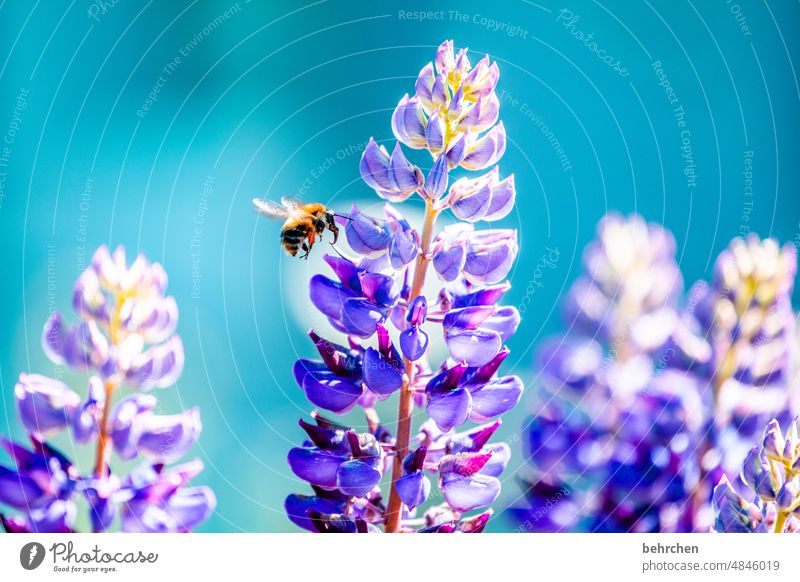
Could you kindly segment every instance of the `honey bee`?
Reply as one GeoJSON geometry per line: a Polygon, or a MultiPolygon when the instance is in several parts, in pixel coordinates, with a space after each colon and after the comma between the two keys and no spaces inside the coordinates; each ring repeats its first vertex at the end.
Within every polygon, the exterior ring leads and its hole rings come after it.
{"type": "Polygon", "coordinates": [[[253,203],[258,213],[270,218],[284,218],[285,221],[281,229],[280,237],[281,243],[286,252],[295,257],[301,248],[306,253],[300,257],[306,260],[318,237],[321,241],[323,233],[326,229],[333,233],[333,245],[338,239],[339,228],[335,224],[334,217],[338,216],[319,203],[305,203],[297,199],[289,197],[282,197],[280,204],[264,199],[253,199],[253,203]]]}

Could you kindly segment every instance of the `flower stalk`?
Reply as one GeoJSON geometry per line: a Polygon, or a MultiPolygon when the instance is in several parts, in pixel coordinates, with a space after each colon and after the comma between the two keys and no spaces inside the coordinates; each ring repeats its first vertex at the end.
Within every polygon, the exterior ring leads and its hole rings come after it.
{"type": "MultiPolygon", "coordinates": [[[[414,362],[404,356],[404,375],[403,384],[400,390],[398,407],[396,443],[395,448],[396,453],[393,464],[391,490],[387,510],[385,532],[394,533],[399,530],[402,507],[402,501],[397,491],[396,483],[402,476],[402,462],[408,453],[412,427],[412,420],[415,372],[414,362]]],[[[426,198],[425,214],[419,253],[416,260],[413,283],[409,295],[409,301],[412,302],[422,294],[430,258],[430,249],[435,223],[439,212],[431,201],[426,198]]]]}

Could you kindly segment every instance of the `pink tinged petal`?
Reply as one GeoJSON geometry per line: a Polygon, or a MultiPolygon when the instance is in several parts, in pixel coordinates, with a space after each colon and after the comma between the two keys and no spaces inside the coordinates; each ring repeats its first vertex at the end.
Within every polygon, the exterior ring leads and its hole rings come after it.
{"type": "Polygon", "coordinates": [[[465,379],[465,383],[476,384],[482,384],[493,378],[502,363],[507,357],[511,350],[504,346],[493,359],[484,365],[479,367],[470,368],[465,379]]]}
{"type": "Polygon", "coordinates": [[[184,364],[184,353],[182,341],[179,336],[173,336],[169,341],[149,348],[134,359],[125,376],[127,382],[142,389],[163,388],[170,386],[176,382],[182,373],[184,364]]]}
{"type": "Polygon", "coordinates": [[[401,332],[399,340],[401,349],[405,357],[412,361],[420,359],[425,353],[427,349],[429,341],[428,335],[417,326],[415,325],[401,332]]]}
{"type": "Polygon", "coordinates": [[[520,400],[524,386],[520,378],[516,376],[507,376],[489,382],[471,390],[473,400],[472,417],[476,422],[482,422],[506,412],[514,407],[520,400]]]}
{"type": "Polygon", "coordinates": [[[428,305],[425,296],[420,295],[413,299],[408,309],[408,313],[406,319],[409,324],[414,325],[421,325],[426,321],[428,305]]]}
{"type": "Polygon", "coordinates": [[[445,339],[451,356],[454,360],[466,362],[470,366],[481,366],[492,360],[502,347],[502,339],[498,333],[492,330],[481,329],[471,330],[454,329],[445,332],[445,339]]]}
{"type": "Polygon", "coordinates": [[[311,278],[309,285],[310,299],[314,306],[325,315],[329,317],[337,320],[341,319],[343,306],[344,301],[350,298],[356,297],[355,293],[346,288],[341,284],[330,279],[322,275],[316,275],[311,278]]]}
{"type": "Polygon", "coordinates": [[[364,354],[363,373],[364,382],[371,391],[382,396],[387,396],[395,392],[401,388],[403,381],[403,373],[386,359],[379,351],[369,346],[364,354]]]}
{"type": "Polygon", "coordinates": [[[426,410],[429,415],[435,422],[439,429],[445,432],[464,423],[469,417],[472,407],[472,397],[467,389],[459,388],[449,391],[429,394],[429,398],[426,410]]]}
{"type": "Polygon", "coordinates": [[[399,295],[399,290],[395,288],[395,283],[392,277],[383,274],[363,272],[359,274],[360,281],[364,296],[372,302],[382,306],[390,306],[397,302],[399,295]]]}
{"type": "Polygon", "coordinates": [[[430,493],[431,487],[430,479],[420,471],[419,471],[402,476],[395,484],[397,492],[403,502],[410,510],[423,504],[427,499],[430,493]]]}
{"type": "Polygon", "coordinates": [[[486,221],[493,221],[501,219],[509,214],[515,203],[515,189],[514,176],[512,174],[500,182],[493,188],[489,207],[486,213],[482,218],[486,221]]]}
{"type": "Polygon", "coordinates": [[[392,126],[393,132],[396,138],[409,147],[416,149],[421,149],[425,147],[427,143],[425,135],[426,119],[419,102],[416,97],[410,98],[406,94],[398,104],[392,116],[392,126]]]}
{"type": "Polygon", "coordinates": [[[442,458],[438,466],[439,471],[442,476],[452,475],[467,476],[473,475],[481,471],[491,458],[492,452],[481,452],[479,453],[463,453],[452,455],[447,455],[442,458]]]}
{"type": "Polygon", "coordinates": [[[345,228],[348,244],[355,252],[368,257],[376,257],[384,253],[389,246],[391,239],[391,235],[381,221],[360,212],[354,204],[350,216],[351,220],[347,221],[345,228]]]}
{"type": "Polygon", "coordinates": [[[455,388],[468,369],[467,363],[461,362],[440,372],[431,378],[426,386],[425,393],[431,395],[441,392],[446,392],[455,388]]]}
{"type": "Polygon", "coordinates": [[[434,152],[438,152],[443,148],[446,130],[445,119],[444,121],[437,111],[435,111],[428,121],[425,134],[428,149],[434,152]]]}
{"type": "Polygon", "coordinates": [[[449,474],[440,478],[440,488],[447,503],[452,509],[461,512],[466,512],[491,505],[499,497],[501,486],[499,480],[495,477],[479,474],[466,477],[455,474],[449,474]]]}
{"type": "Polygon", "coordinates": [[[371,463],[356,459],[342,463],[337,470],[336,479],[336,485],[339,490],[347,496],[364,497],[377,485],[381,478],[381,472],[371,463]]]}
{"type": "Polygon", "coordinates": [[[80,396],[60,381],[36,374],[21,374],[14,390],[17,412],[21,422],[29,433],[38,435],[47,436],[57,433],[66,428],[70,418],[78,408],[80,404],[80,396]]]}
{"type": "Polygon", "coordinates": [[[377,144],[371,137],[360,159],[360,172],[363,180],[373,189],[388,189],[391,187],[388,174],[389,168],[389,157],[388,153],[384,147],[377,144]]]}
{"type": "Polygon", "coordinates": [[[442,245],[439,249],[434,251],[433,260],[433,265],[436,271],[444,281],[449,282],[455,281],[462,272],[466,259],[466,242],[460,241],[454,245],[450,246],[442,245]]]}
{"type": "Polygon", "coordinates": [[[288,462],[293,473],[298,477],[314,485],[329,488],[335,488],[337,484],[337,472],[340,465],[348,460],[347,456],[337,454],[313,448],[303,448],[297,447],[290,450],[288,456],[288,462]]]}
{"type": "Polygon", "coordinates": [[[503,442],[499,443],[494,443],[487,445],[484,451],[491,452],[491,457],[484,466],[480,469],[479,473],[485,475],[497,477],[504,471],[507,466],[511,456],[511,449],[508,444],[503,442]]]}
{"type": "Polygon", "coordinates": [[[481,137],[475,140],[467,149],[467,153],[461,163],[462,167],[469,170],[482,170],[496,163],[503,156],[506,146],[506,138],[504,126],[501,121],[481,137]]]}
{"type": "Polygon", "coordinates": [[[332,372],[308,372],[303,378],[302,387],[309,401],[321,408],[340,414],[350,410],[362,394],[363,390],[362,386],[344,378],[338,377],[332,372]]]}
{"type": "Polygon", "coordinates": [[[362,292],[358,275],[358,267],[352,261],[334,255],[326,254],[323,258],[334,272],[339,280],[345,288],[359,296],[362,292]]]}
{"type": "Polygon", "coordinates": [[[496,310],[495,306],[491,305],[474,306],[458,309],[452,309],[448,312],[443,321],[443,325],[447,331],[452,328],[467,329],[477,329],[482,323],[495,314],[496,310]]]}
{"type": "Polygon", "coordinates": [[[348,333],[363,338],[367,338],[373,335],[376,331],[377,325],[385,320],[385,315],[376,304],[366,299],[354,298],[345,301],[342,312],[341,323],[348,333]]]}
{"type": "Polygon", "coordinates": [[[175,415],[162,415],[148,414],[140,415],[135,422],[135,429],[138,435],[136,446],[139,453],[153,461],[168,463],[173,462],[185,455],[197,439],[202,429],[200,418],[199,409],[194,408],[175,415]]]}
{"type": "Polygon", "coordinates": [[[510,283],[504,282],[500,284],[484,288],[469,294],[456,296],[452,306],[455,308],[459,308],[482,305],[495,305],[510,288],[510,283]]]}

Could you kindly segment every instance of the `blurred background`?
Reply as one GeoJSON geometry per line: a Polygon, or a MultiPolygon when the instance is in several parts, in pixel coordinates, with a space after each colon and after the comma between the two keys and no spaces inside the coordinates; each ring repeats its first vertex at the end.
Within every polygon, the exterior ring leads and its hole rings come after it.
{"type": "MultiPolygon", "coordinates": [[[[205,427],[195,451],[207,466],[196,482],[212,486],[218,498],[218,510],[200,531],[294,531],[281,506],[287,493],[307,490],[287,469],[286,451],[303,437],[296,420],[311,409],[290,375],[292,359],[314,353],[305,331],[319,325],[307,301],[307,278],[323,269],[320,251],[307,262],[287,258],[278,244],[279,225],[256,218],[249,199],[292,194],[346,212],[352,203],[375,210],[380,202],[358,176],[358,158],[368,138],[391,143],[390,113],[445,38],[470,49],[474,62],[487,52],[500,66],[501,113],[510,141],[500,169],[517,177],[517,208],[503,225],[519,229],[521,248],[507,301],[525,311],[504,370],[530,380],[532,346],[559,327],[558,298],[579,271],[582,247],[592,238],[597,221],[606,211],[637,212],[674,231],[685,281],[708,278],[714,257],[733,237],[753,232],[800,245],[800,201],[797,193],[800,90],[794,64],[800,56],[800,6],[795,2],[588,1],[414,2],[323,0],[315,2],[74,0],[0,3],[0,239],[3,248],[0,293],[0,433],[22,436],[13,407],[13,387],[19,372],[56,373],[39,346],[42,325],[53,310],[69,311],[73,283],[99,244],[123,245],[165,265],[181,314],[179,329],[186,347],[186,370],[176,387],[158,393],[165,412],[199,405],[205,427]]],[[[505,417],[501,436],[515,447],[490,531],[514,530],[501,510],[521,495],[516,477],[524,471],[518,436],[527,411],[524,402],[505,417]]],[[[62,440],[65,451],[85,462],[92,454],[62,440]]],[[[413,221],[423,206],[411,200],[402,208],[413,221]]],[[[65,375],[74,388],[84,394],[86,377],[65,375]]],[[[382,415],[391,423],[395,400],[382,415]]]]}

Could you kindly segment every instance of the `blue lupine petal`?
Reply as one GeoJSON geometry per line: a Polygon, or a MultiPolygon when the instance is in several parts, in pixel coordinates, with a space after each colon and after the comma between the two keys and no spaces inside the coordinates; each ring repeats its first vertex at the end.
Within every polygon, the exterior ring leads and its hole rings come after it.
{"type": "Polygon", "coordinates": [[[348,245],[356,252],[364,256],[373,257],[380,255],[388,248],[391,241],[391,235],[382,223],[363,213],[354,205],[350,214],[350,219],[346,224],[345,229],[348,245]]]}
{"type": "Polygon", "coordinates": [[[427,348],[429,341],[428,335],[421,329],[417,326],[413,326],[401,332],[399,340],[401,349],[405,357],[412,361],[416,361],[423,356],[427,348]]]}
{"type": "Polygon", "coordinates": [[[309,283],[309,294],[311,299],[311,303],[324,314],[334,319],[340,319],[342,315],[342,306],[347,299],[357,296],[351,290],[345,289],[343,285],[322,275],[314,275],[309,283]]]}
{"type": "Polygon", "coordinates": [[[487,383],[471,391],[473,402],[472,412],[479,422],[502,414],[514,407],[519,402],[524,386],[522,380],[516,376],[507,376],[487,383]]]}
{"type": "Polygon", "coordinates": [[[447,189],[448,179],[448,166],[446,156],[440,156],[434,163],[425,181],[425,187],[426,191],[431,198],[436,199],[440,197],[447,189]]]}
{"type": "Polygon", "coordinates": [[[444,281],[450,282],[455,280],[461,273],[464,267],[466,259],[466,250],[463,244],[457,244],[450,247],[443,248],[434,252],[433,259],[433,265],[437,273],[441,276],[444,281]]]}
{"type": "Polygon", "coordinates": [[[341,505],[330,500],[324,499],[314,496],[291,494],[286,499],[284,505],[285,510],[288,517],[295,525],[309,531],[315,532],[316,528],[312,524],[307,512],[310,510],[325,514],[331,514],[340,513],[343,509],[341,505]]]}
{"type": "Polygon", "coordinates": [[[7,505],[19,510],[27,511],[31,506],[35,506],[40,498],[44,493],[37,483],[28,476],[19,472],[0,466],[0,503],[7,505]]]}
{"type": "Polygon", "coordinates": [[[445,338],[451,357],[457,361],[464,361],[470,366],[481,366],[492,360],[502,347],[502,338],[496,331],[483,329],[469,330],[460,330],[456,329],[447,332],[445,338]]]}
{"type": "Polygon", "coordinates": [[[469,416],[472,408],[472,397],[466,389],[458,388],[447,392],[430,394],[426,410],[431,417],[442,431],[447,431],[464,423],[469,416]]]}
{"type": "Polygon", "coordinates": [[[328,372],[312,372],[305,375],[302,387],[308,399],[315,405],[338,414],[345,412],[351,408],[363,392],[362,386],[328,372]]]}
{"type": "Polygon", "coordinates": [[[344,302],[341,320],[343,327],[351,334],[363,338],[367,338],[374,334],[378,324],[385,320],[385,315],[376,304],[366,299],[352,298],[344,302]]]}
{"type": "Polygon", "coordinates": [[[395,392],[401,388],[403,381],[403,372],[387,361],[379,351],[369,346],[364,355],[363,377],[365,383],[369,389],[377,394],[387,396],[395,392]]]}
{"type": "Polygon", "coordinates": [[[346,495],[361,497],[365,496],[377,485],[381,478],[381,472],[374,467],[372,463],[356,459],[342,463],[338,468],[336,476],[336,485],[339,490],[346,495]]]}
{"type": "Polygon", "coordinates": [[[370,273],[362,272],[360,275],[360,281],[364,296],[369,300],[378,305],[386,307],[394,305],[398,298],[399,294],[399,290],[395,288],[395,283],[392,277],[378,273],[370,273]]]}
{"type": "Polygon", "coordinates": [[[36,374],[21,374],[18,382],[15,387],[14,392],[18,415],[23,425],[30,433],[46,435],[57,433],[66,427],[71,417],[80,405],[80,396],[60,381],[36,374]]]}
{"type": "Polygon", "coordinates": [[[296,476],[312,484],[331,488],[336,487],[338,469],[340,465],[348,460],[348,456],[338,455],[331,452],[314,449],[295,447],[290,450],[288,456],[289,465],[296,476]]]}
{"type": "Polygon", "coordinates": [[[462,513],[491,505],[499,496],[501,487],[498,479],[491,476],[480,474],[469,476],[463,476],[456,474],[449,474],[441,478],[440,485],[445,500],[451,508],[462,513]]]}
{"type": "Polygon", "coordinates": [[[396,485],[397,492],[403,502],[410,509],[420,506],[426,501],[430,493],[431,485],[429,478],[420,471],[402,476],[397,480],[396,485]]]}

